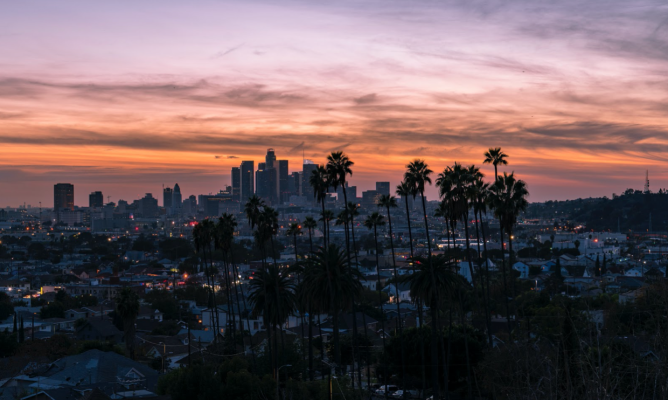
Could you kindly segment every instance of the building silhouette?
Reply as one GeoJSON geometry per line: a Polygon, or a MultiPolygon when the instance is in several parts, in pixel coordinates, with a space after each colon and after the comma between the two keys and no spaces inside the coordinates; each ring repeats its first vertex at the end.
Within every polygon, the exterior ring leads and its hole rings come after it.
{"type": "Polygon", "coordinates": [[[178,183],[176,183],[173,189],[172,196],[172,208],[174,211],[174,213],[178,213],[178,212],[182,207],[182,195],[178,183]]]}
{"type": "Polygon", "coordinates": [[[54,186],[54,210],[56,213],[56,219],[59,223],[61,221],[60,212],[64,210],[74,210],[74,185],[67,183],[59,183],[54,186]]]}
{"type": "Polygon", "coordinates": [[[390,182],[376,182],[376,192],[377,192],[382,195],[390,195],[390,182]]]}
{"type": "Polygon", "coordinates": [[[240,201],[243,205],[248,199],[248,198],[255,194],[254,173],[255,175],[254,166],[254,161],[242,161],[240,168],[240,197],[241,195],[240,201]]]}
{"type": "Polygon", "coordinates": [[[291,194],[289,182],[289,167],[288,160],[278,160],[278,186],[279,202],[282,204],[288,202],[291,194]]]}
{"type": "Polygon", "coordinates": [[[313,172],[318,169],[318,165],[309,160],[305,160],[303,165],[302,178],[302,194],[308,202],[315,202],[313,188],[310,184],[310,179],[313,172]]]}
{"type": "Polygon", "coordinates": [[[241,195],[240,190],[241,192],[241,171],[239,167],[233,167],[231,170],[231,175],[232,197],[234,201],[240,201],[241,195]]]}
{"type": "Polygon", "coordinates": [[[99,208],[103,207],[103,201],[104,203],[103,195],[101,191],[94,191],[96,192],[91,192],[89,195],[89,207],[92,208],[99,208]]]}
{"type": "Polygon", "coordinates": [[[166,208],[171,208],[172,206],[173,191],[172,188],[166,187],[164,188],[163,189],[163,207],[166,208]]]}

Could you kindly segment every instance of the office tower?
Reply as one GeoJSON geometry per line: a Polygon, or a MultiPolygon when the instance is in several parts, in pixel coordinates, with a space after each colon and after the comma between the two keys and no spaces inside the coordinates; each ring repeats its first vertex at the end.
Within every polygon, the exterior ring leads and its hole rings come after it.
{"type": "Polygon", "coordinates": [[[171,188],[167,187],[163,189],[163,207],[166,208],[171,208],[172,206],[172,199],[173,191],[171,188]]]}
{"type": "Polygon", "coordinates": [[[270,204],[274,204],[277,198],[276,195],[277,177],[275,168],[267,168],[265,163],[259,163],[257,172],[256,173],[256,194],[270,204]]]}
{"type": "Polygon", "coordinates": [[[377,207],[377,203],[381,193],[375,190],[370,190],[362,192],[362,199],[361,203],[362,207],[367,208],[365,209],[371,210],[377,207]]]}
{"type": "Polygon", "coordinates": [[[305,160],[303,165],[302,180],[302,195],[305,196],[308,202],[315,202],[314,196],[314,192],[312,187],[310,184],[310,179],[313,171],[314,171],[318,168],[318,164],[316,164],[309,160],[305,160]]]}
{"type": "Polygon", "coordinates": [[[173,189],[172,198],[172,208],[176,210],[181,209],[182,203],[182,195],[178,183],[176,183],[173,189]]]}
{"type": "Polygon", "coordinates": [[[67,209],[74,210],[74,188],[72,184],[66,183],[60,183],[55,185],[54,186],[54,209],[67,209]]]}
{"type": "Polygon", "coordinates": [[[60,211],[64,209],[73,210],[74,208],[74,188],[72,184],[66,183],[59,183],[54,186],[54,210],[56,213],[56,217],[57,221],[60,221],[60,211]]]}
{"type": "Polygon", "coordinates": [[[255,174],[254,165],[254,161],[242,161],[240,168],[241,177],[240,180],[241,186],[240,194],[241,196],[240,201],[243,205],[255,192],[254,175],[255,174]]]}
{"type": "Polygon", "coordinates": [[[301,174],[298,172],[294,172],[289,176],[288,185],[288,189],[291,195],[299,196],[301,191],[301,174]]]}
{"type": "Polygon", "coordinates": [[[232,194],[232,198],[236,201],[240,201],[241,179],[241,171],[239,167],[233,167],[231,171],[232,194]]]}
{"type": "Polygon", "coordinates": [[[272,168],[276,168],[276,159],[275,152],[273,148],[269,148],[266,155],[265,160],[266,164],[265,168],[268,169],[272,168]]]}
{"type": "Polygon", "coordinates": [[[390,182],[376,182],[376,192],[377,192],[382,195],[390,195],[390,182]]]}
{"type": "Polygon", "coordinates": [[[103,195],[101,191],[94,191],[96,192],[91,192],[89,195],[89,207],[92,208],[99,208],[103,207],[103,195]]]}
{"type": "MultiPolygon", "coordinates": [[[[151,193],[146,193],[145,197],[138,201],[138,208],[139,214],[143,217],[148,218],[157,217],[159,213],[158,210],[158,200],[153,197],[151,193]]],[[[171,196],[170,199],[171,202],[171,196]]]]}
{"type": "Polygon", "coordinates": [[[278,183],[277,187],[278,193],[278,197],[281,203],[289,201],[291,193],[289,186],[288,160],[278,160],[278,183]]]}

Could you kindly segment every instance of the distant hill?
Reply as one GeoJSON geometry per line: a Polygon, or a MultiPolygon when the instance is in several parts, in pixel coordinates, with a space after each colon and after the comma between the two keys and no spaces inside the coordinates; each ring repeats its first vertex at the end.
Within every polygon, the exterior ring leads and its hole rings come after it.
{"type": "Polygon", "coordinates": [[[574,221],[585,224],[587,230],[601,231],[606,230],[617,231],[618,227],[623,232],[647,232],[650,227],[650,213],[651,215],[651,228],[653,232],[668,232],[668,192],[661,190],[657,193],[644,193],[638,190],[628,189],[621,195],[613,195],[612,200],[606,197],[600,198],[591,198],[561,201],[550,201],[542,203],[532,203],[527,211],[527,218],[557,218],[564,221],[574,221]]]}

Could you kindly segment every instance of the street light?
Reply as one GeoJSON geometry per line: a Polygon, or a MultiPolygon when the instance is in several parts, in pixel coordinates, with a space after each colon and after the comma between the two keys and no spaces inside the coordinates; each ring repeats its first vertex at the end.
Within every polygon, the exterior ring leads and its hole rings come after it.
{"type": "Polygon", "coordinates": [[[280,369],[281,369],[285,367],[290,367],[293,365],[287,364],[286,365],[280,366],[277,371],[276,382],[276,400],[280,400],[279,393],[280,373],[280,369]]]}

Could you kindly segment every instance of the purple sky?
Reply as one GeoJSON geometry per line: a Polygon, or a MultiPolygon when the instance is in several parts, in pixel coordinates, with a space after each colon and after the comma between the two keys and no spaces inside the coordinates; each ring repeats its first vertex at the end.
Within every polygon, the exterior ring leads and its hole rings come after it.
{"type": "Polygon", "coordinates": [[[238,1],[115,1],[22,1],[3,4],[0,21],[0,206],[39,203],[53,205],[53,183],[74,183],[77,204],[86,205],[88,192],[100,189],[114,201],[134,199],[178,182],[185,195],[214,192],[229,183],[229,170],[243,159],[261,161],[268,147],[274,147],[279,158],[288,158],[294,171],[301,163],[302,149],[307,157],[321,163],[329,151],[343,148],[356,163],[353,183],[366,190],[379,180],[399,181],[405,164],[417,157],[425,159],[437,173],[455,161],[480,164],[485,148],[500,146],[510,155],[508,171],[514,171],[529,184],[532,201],[610,195],[630,187],[642,189],[645,170],[649,169],[652,189],[668,186],[667,159],[666,97],[668,62],[668,4],[656,1],[468,1],[415,1],[238,1]]]}

